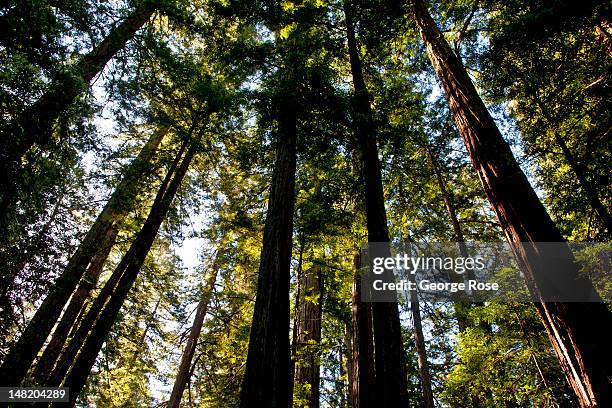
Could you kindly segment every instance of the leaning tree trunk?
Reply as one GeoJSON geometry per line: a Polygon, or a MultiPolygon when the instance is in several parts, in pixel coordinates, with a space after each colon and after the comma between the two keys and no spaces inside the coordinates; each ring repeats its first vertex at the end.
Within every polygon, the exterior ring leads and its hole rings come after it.
{"type": "Polygon", "coordinates": [[[376,402],[374,356],[373,335],[372,330],[372,318],[371,303],[361,302],[362,296],[361,279],[361,262],[360,253],[354,254],[354,274],[352,292],[352,334],[351,365],[352,373],[348,376],[352,379],[351,384],[352,408],[368,408],[376,406],[376,402]]]}
{"type": "Polygon", "coordinates": [[[587,178],[584,167],[579,164],[570,150],[564,138],[555,129],[554,133],[555,139],[560,148],[566,160],[574,172],[581,188],[585,194],[589,203],[599,218],[602,224],[609,234],[612,235],[612,217],[598,195],[597,191],[591,182],[587,178]]]}
{"type": "MultiPolygon", "coordinates": [[[[424,144],[426,150],[436,177],[437,182],[453,229],[453,232],[461,257],[468,258],[469,254],[461,226],[458,219],[453,202],[440,168],[438,160],[431,147],[426,141],[424,144]]],[[[469,320],[469,313],[472,305],[464,299],[457,298],[452,300],[455,311],[455,315],[459,328],[459,332],[463,332],[470,325],[469,320]]],[[[451,271],[451,279],[463,282],[464,279],[451,271]]],[[[466,271],[466,279],[472,279],[474,275],[472,271],[466,271]]]]}
{"type": "MultiPolygon", "coordinates": [[[[363,76],[361,62],[356,42],[349,1],[344,2],[347,31],[347,39],[354,90],[354,119],[355,133],[360,145],[365,185],[365,201],[368,237],[368,242],[390,242],[389,238],[381,174],[376,139],[376,131],[372,116],[367,88],[363,76]]],[[[402,336],[397,302],[374,302],[372,306],[375,346],[376,395],[379,405],[389,407],[404,407],[408,405],[407,384],[402,336]]],[[[386,270],[387,279],[392,279],[391,272],[386,270]]],[[[387,254],[390,258],[390,248],[387,247],[387,254]]]]}
{"type": "Polygon", "coordinates": [[[302,385],[308,385],[309,393],[306,399],[308,403],[308,408],[318,408],[320,393],[319,385],[320,379],[320,366],[319,359],[321,336],[322,301],[321,296],[322,290],[321,271],[320,267],[313,267],[302,274],[301,294],[298,305],[299,311],[296,356],[295,382],[299,391],[302,385]]]}
{"type": "MultiPolygon", "coordinates": [[[[123,275],[124,269],[116,267],[87,311],[84,317],[79,320],[77,328],[73,327],[69,335],[70,341],[60,355],[56,364],[53,370],[47,377],[44,386],[59,386],[67,374],[83,343],[84,343],[96,320],[101,313],[104,306],[114,293],[115,288],[123,275]]],[[[184,141],[178,151],[164,179],[160,185],[153,205],[161,199],[167,191],[172,179],[175,174],[189,141],[184,141]]]]}
{"type": "MultiPolygon", "coordinates": [[[[47,144],[51,136],[54,123],[57,119],[81,93],[85,91],[95,76],[99,74],[108,62],[116,55],[144,24],[148,21],[155,10],[153,2],[143,1],[122,23],[115,27],[103,41],[92,51],[83,57],[73,66],[57,75],[51,83],[49,89],[35,104],[28,108],[0,131],[0,174],[4,175],[0,180],[0,190],[2,194],[0,198],[0,208],[4,213],[11,211],[15,201],[15,195],[21,167],[21,159],[30,148],[36,144],[43,146],[47,144]]],[[[3,214],[2,221],[7,217],[3,214]]]]}
{"type": "Polygon", "coordinates": [[[244,377],[242,383],[240,408],[257,407],[286,408],[289,402],[290,354],[289,336],[290,318],[289,293],[290,287],[290,262],[291,258],[295,184],[296,158],[296,120],[295,79],[291,78],[292,74],[288,72],[285,79],[288,87],[278,99],[278,128],[276,134],[276,155],[263,238],[258,276],[257,289],[244,377]]]}
{"type": "MultiPolygon", "coordinates": [[[[555,141],[561,150],[563,156],[574,173],[579,186],[586,197],[588,202],[599,219],[603,227],[607,230],[608,234],[612,234],[612,216],[600,198],[596,188],[590,180],[588,179],[585,166],[581,165],[575,157],[568,146],[563,136],[554,128],[554,137],[555,141]]],[[[543,103],[541,98],[537,94],[534,86],[530,84],[527,87],[527,91],[534,95],[535,104],[550,125],[554,126],[555,121],[552,116],[547,106],[543,103]]]]}
{"type": "Polygon", "coordinates": [[[99,246],[110,229],[124,218],[133,208],[136,198],[143,188],[143,180],[151,171],[151,162],[159,145],[166,133],[166,129],[159,129],[154,132],[139,154],[128,167],[124,176],[109,199],[107,203],[69,261],[63,272],[57,279],[50,292],[39,307],[19,339],[9,352],[0,368],[0,386],[18,386],[23,380],[38,353],[56,322],[69,298],[77,286],[81,278],[98,250],[99,246]]]}
{"type": "Polygon", "coordinates": [[[612,391],[609,382],[609,368],[612,364],[607,336],[596,335],[595,328],[610,326],[610,312],[602,302],[576,303],[544,302],[543,293],[548,292],[548,297],[571,298],[579,294],[596,298],[594,287],[588,278],[580,276],[571,251],[567,245],[560,245],[561,254],[549,254],[539,242],[564,242],[563,238],[553,222],[520,168],[477,92],[461,62],[450,48],[421,0],[413,0],[413,16],[419,28],[433,66],[444,89],[456,124],[464,140],[468,152],[486,193],[523,272],[534,297],[541,300],[536,306],[567,379],[577,395],[582,407],[601,407],[612,406],[612,391]],[[560,256],[563,263],[554,277],[546,275],[546,265],[554,256],[560,256]],[[566,293],[550,292],[551,281],[571,289],[566,293]]]}
{"type": "Polygon", "coordinates": [[[44,384],[48,376],[53,370],[55,363],[61,352],[68,338],[69,333],[74,326],[78,325],[78,318],[91,292],[95,286],[111,251],[116,241],[118,229],[116,226],[109,230],[100,248],[100,250],[94,257],[84,277],[76,290],[73,294],[67,307],[54,331],[51,339],[45,348],[31,375],[38,384],[44,384]]]}
{"type": "Polygon", "coordinates": [[[197,307],[194,319],[182,356],[169,401],[166,408],[179,408],[184,390],[191,377],[191,366],[197,343],[214,289],[219,267],[218,262],[219,252],[211,267],[204,289],[197,307]]]}
{"type": "MultiPolygon", "coordinates": [[[[129,292],[135,281],[158,232],[159,228],[165,217],[194,156],[198,148],[197,141],[192,141],[190,146],[181,163],[168,186],[167,190],[157,196],[146,220],[141,230],[115,270],[120,272],[121,277],[107,303],[93,326],[63,384],[70,389],[70,406],[74,406],[101,349],[112,327],[129,292]]],[[[53,405],[60,407],[62,403],[53,405]]]]}

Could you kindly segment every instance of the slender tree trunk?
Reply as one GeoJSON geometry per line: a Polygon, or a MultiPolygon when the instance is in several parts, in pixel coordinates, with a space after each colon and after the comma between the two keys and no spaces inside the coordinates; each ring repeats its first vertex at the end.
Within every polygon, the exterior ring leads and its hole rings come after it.
{"type": "MultiPolygon", "coordinates": [[[[423,394],[423,402],[425,408],[434,408],[434,401],[432,387],[431,376],[428,363],[420,309],[418,294],[416,290],[409,291],[410,301],[410,306],[414,332],[415,342],[415,346],[417,354],[419,373],[421,380],[421,386],[423,394]]],[[[404,248],[408,256],[412,257],[412,249],[410,245],[410,238],[407,236],[403,238],[404,248]]],[[[409,273],[408,276],[409,281],[417,288],[415,274],[409,273]]]]}
{"type": "Polygon", "coordinates": [[[346,372],[347,380],[345,394],[346,394],[347,402],[346,406],[356,408],[352,405],[354,399],[352,394],[353,390],[353,385],[356,381],[354,377],[353,358],[352,359],[353,345],[353,337],[352,322],[345,322],[345,338],[344,338],[346,353],[346,372]]]}
{"type": "MultiPolygon", "coordinates": [[[[478,94],[465,69],[450,48],[421,0],[413,0],[413,15],[420,30],[433,66],[445,91],[451,111],[485,191],[527,280],[531,292],[537,298],[542,299],[542,294],[550,290],[550,280],[572,290],[568,293],[548,293],[548,296],[570,298],[578,294],[597,299],[593,285],[588,279],[579,275],[570,249],[566,245],[564,254],[551,254],[538,242],[564,242],[563,238],[554,224],[523,173],[478,94]],[[547,276],[546,269],[547,262],[559,255],[563,257],[556,263],[565,262],[554,277],[547,276]]],[[[612,406],[612,391],[609,382],[609,368],[612,364],[607,336],[598,336],[593,328],[611,326],[610,313],[602,302],[578,303],[540,302],[536,306],[567,378],[577,395],[582,407],[601,407],[612,406]]]]}
{"type": "Polygon", "coordinates": [[[0,174],[4,175],[0,181],[0,233],[5,233],[8,226],[8,217],[13,213],[16,202],[17,186],[21,178],[21,159],[33,145],[45,146],[51,138],[54,123],[63,111],[67,109],[81,93],[85,91],[94,77],[100,73],[104,67],[134,36],[137,31],[148,21],[155,10],[152,1],[143,1],[123,22],[113,29],[105,39],[92,51],[83,57],[72,67],[57,74],[51,83],[49,89],[38,101],[28,108],[6,126],[0,129],[0,174]]]}
{"type": "MultiPolygon", "coordinates": [[[[418,360],[418,366],[421,379],[421,383],[423,394],[424,408],[434,408],[434,403],[431,378],[427,357],[421,317],[420,307],[417,292],[414,290],[410,292],[410,299],[411,313],[413,322],[415,338],[415,344],[418,360]]],[[[416,284],[414,274],[409,274],[409,280],[415,284],[416,284]]]]}
{"type": "Polygon", "coordinates": [[[320,366],[319,359],[321,336],[322,301],[321,296],[322,291],[321,272],[320,267],[314,267],[309,270],[304,272],[303,277],[301,296],[299,300],[299,322],[297,344],[295,379],[296,384],[309,386],[308,404],[308,408],[318,408],[320,392],[319,388],[320,376],[320,366]]]}
{"type": "Polygon", "coordinates": [[[151,171],[151,162],[158,147],[166,132],[166,129],[159,129],[154,133],[136,158],[132,162],[102,211],[90,229],[69,261],[63,272],[58,278],[17,342],[11,349],[0,368],[0,386],[18,386],[24,378],[27,372],[56,322],[70,296],[74,291],[108,231],[119,221],[123,220],[133,207],[136,198],[143,188],[142,182],[151,171]]]}
{"type": "MultiPolygon", "coordinates": [[[[356,136],[359,141],[363,163],[363,173],[365,184],[365,201],[368,236],[368,242],[389,242],[389,238],[381,174],[376,139],[376,131],[371,112],[368,92],[363,76],[361,62],[356,42],[349,0],[344,2],[347,31],[347,39],[354,90],[354,122],[356,136]]],[[[377,395],[379,405],[389,407],[408,407],[407,383],[404,353],[397,302],[374,302],[372,308],[375,343],[375,356],[377,395]]],[[[392,280],[391,271],[386,271],[386,279],[392,280]]],[[[387,254],[390,256],[390,247],[387,254]]]]}
{"type": "Polygon", "coordinates": [[[352,378],[351,388],[352,404],[352,408],[368,408],[376,406],[374,351],[372,327],[372,317],[371,304],[362,302],[361,285],[362,279],[360,275],[361,267],[360,253],[354,254],[354,273],[352,293],[352,331],[353,337],[351,354],[352,378]]]}
{"type": "Polygon", "coordinates": [[[578,181],[590,204],[602,223],[608,234],[612,234],[612,217],[600,199],[596,190],[587,178],[583,167],[578,163],[569,149],[563,137],[556,131],[554,133],[556,142],[559,145],[566,160],[574,172],[578,181]]]}
{"type": "Polygon", "coordinates": [[[198,143],[192,140],[190,146],[163,196],[158,194],[155,200],[145,223],[127,252],[115,270],[122,271],[121,276],[112,295],[103,309],[94,325],[63,384],[70,389],[70,406],[74,406],[79,395],[94,364],[98,354],[115,321],[128,294],[136,279],[160,227],[181,184],[188,170],[190,164],[197,151],[198,143]]]}
{"type": "MultiPolygon", "coordinates": [[[[446,186],[446,183],[440,169],[438,159],[427,142],[424,143],[427,152],[435,174],[437,182],[445,204],[453,230],[455,240],[456,240],[461,257],[468,258],[469,254],[461,226],[459,222],[451,196],[446,186]]],[[[470,325],[468,316],[471,308],[471,303],[454,298],[453,303],[456,317],[459,329],[459,332],[463,332],[470,325]]],[[[452,276],[455,280],[463,282],[463,277],[457,275],[451,272],[452,276]]],[[[467,271],[467,279],[473,278],[473,271],[467,271]]]]}
{"type": "MultiPolygon", "coordinates": [[[[555,141],[559,146],[564,157],[575,175],[579,185],[586,197],[590,205],[606,230],[608,234],[612,234],[612,218],[608,210],[601,200],[594,186],[588,179],[584,167],[580,165],[568,147],[566,142],[562,135],[555,129],[554,134],[555,141]]],[[[535,103],[546,120],[551,126],[555,126],[555,121],[551,115],[548,107],[543,103],[541,99],[537,94],[533,86],[528,83],[527,90],[534,95],[535,103]]]]}
{"type": "Polygon", "coordinates": [[[289,395],[290,361],[289,329],[290,321],[289,293],[290,285],[290,262],[291,258],[295,184],[296,156],[296,121],[295,80],[289,71],[285,80],[288,86],[278,100],[278,128],[276,134],[276,156],[269,199],[260,260],[256,298],[251,328],[247,359],[241,391],[241,408],[261,407],[278,408],[286,408],[290,399],[289,395]]]}
{"type": "Polygon", "coordinates": [[[95,286],[111,251],[115,243],[118,232],[118,227],[113,227],[108,231],[100,250],[94,257],[86,273],[79,286],[72,296],[69,303],[53,333],[52,337],[35,367],[33,371],[32,376],[38,384],[45,384],[48,375],[53,371],[55,363],[61,352],[67,340],[72,327],[78,325],[77,317],[81,314],[81,311],[95,286]]]}
{"type": "MultiPolygon", "coordinates": [[[[148,334],[157,316],[158,310],[160,306],[163,299],[163,294],[159,296],[159,297],[152,311],[148,317],[146,321],[145,327],[137,343],[136,348],[128,360],[128,364],[132,366],[136,363],[138,358],[146,349],[146,342],[148,334]]],[[[119,365],[123,366],[126,359],[122,359],[124,361],[120,360],[119,365]]],[[[135,390],[129,390],[133,393],[135,390]]],[[[138,328],[138,325],[135,327],[138,328]]]]}
{"type": "MultiPolygon", "coordinates": [[[[117,266],[86,313],[76,329],[73,327],[69,336],[70,340],[65,349],[59,357],[54,369],[49,375],[45,386],[59,386],[68,372],[81,347],[85,341],[89,332],[100,314],[106,303],[110,299],[113,294],[115,289],[123,274],[124,269],[117,266]]],[[[159,188],[153,205],[161,200],[168,189],[172,179],[176,172],[180,161],[184,154],[188,142],[184,141],[177,153],[175,158],[159,188]]],[[[122,258],[126,259],[127,254],[122,258]]]]}
{"type": "MultiPolygon", "coordinates": [[[[348,400],[347,388],[345,380],[347,374],[345,362],[345,350],[343,346],[345,342],[341,342],[339,346],[338,354],[339,368],[339,374],[340,390],[339,388],[340,396],[339,407],[343,408],[347,406],[348,400]]],[[[316,407],[319,407],[318,401],[316,407]]]]}
{"type": "Polygon", "coordinates": [[[298,332],[299,322],[299,304],[301,296],[302,275],[303,259],[303,255],[305,243],[305,237],[301,236],[298,263],[296,270],[297,282],[297,288],[295,296],[294,307],[293,325],[291,347],[291,352],[289,388],[289,398],[290,398],[288,406],[293,407],[293,402],[295,379],[295,361],[297,353],[298,332]]]}
{"type": "MultiPolygon", "coordinates": [[[[198,340],[213,292],[219,268],[216,258],[211,267],[205,287],[197,307],[193,323],[184,349],[167,408],[179,408],[180,404],[185,388],[191,377],[191,366],[198,340]]],[[[215,257],[219,257],[218,253],[215,257]]]]}

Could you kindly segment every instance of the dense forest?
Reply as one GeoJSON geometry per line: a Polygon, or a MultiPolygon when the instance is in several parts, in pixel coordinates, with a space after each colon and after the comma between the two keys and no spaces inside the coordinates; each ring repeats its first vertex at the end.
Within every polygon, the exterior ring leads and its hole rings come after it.
{"type": "Polygon", "coordinates": [[[68,401],[40,402],[26,406],[313,408],[425,407],[612,407],[611,299],[612,173],[612,6],[604,0],[528,0],[279,0],[8,0],[0,6],[0,387],[68,387],[68,401]],[[433,300],[418,293],[384,302],[362,302],[367,264],[361,247],[369,242],[393,244],[452,242],[465,257],[469,242],[502,242],[509,246],[532,301],[433,300]],[[608,262],[587,274],[569,243],[589,243],[587,252],[608,262]],[[540,243],[557,242],[559,268],[551,278],[544,270],[552,255],[540,243]],[[592,294],[591,302],[565,302],[571,291],[592,294]],[[551,296],[548,279],[562,283],[551,296]]]}

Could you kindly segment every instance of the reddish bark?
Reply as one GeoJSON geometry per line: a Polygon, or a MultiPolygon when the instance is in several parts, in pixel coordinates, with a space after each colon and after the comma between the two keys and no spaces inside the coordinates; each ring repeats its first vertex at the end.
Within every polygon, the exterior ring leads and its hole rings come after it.
{"type": "MultiPolygon", "coordinates": [[[[550,254],[540,242],[565,242],[520,168],[477,92],[461,62],[450,48],[421,0],[413,0],[413,16],[419,28],[433,66],[444,89],[453,116],[484,189],[527,280],[530,290],[536,299],[553,298],[572,298],[578,294],[596,299],[595,291],[591,282],[579,274],[569,247],[559,246],[564,253],[550,254]],[[547,264],[560,255],[562,260],[555,260],[561,266],[554,275],[547,274],[547,264]],[[554,292],[555,283],[571,289],[565,293],[554,292]]],[[[535,304],[565,374],[583,407],[603,407],[612,406],[612,389],[609,382],[609,368],[612,364],[607,337],[594,334],[594,327],[611,326],[610,312],[602,302],[580,303],[541,302],[535,304]]]]}

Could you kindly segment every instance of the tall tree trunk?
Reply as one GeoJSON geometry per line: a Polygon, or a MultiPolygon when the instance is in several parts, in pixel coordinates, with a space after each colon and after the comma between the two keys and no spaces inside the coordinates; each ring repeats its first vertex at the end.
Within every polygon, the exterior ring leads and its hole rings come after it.
{"type": "Polygon", "coordinates": [[[290,321],[289,298],[293,219],[295,199],[296,141],[296,116],[295,83],[291,73],[287,73],[285,80],[288,87],[278,100],[278,128],[276,134],[276,156],[269,199],[260,260],[256,298],[251,328],[247,359],[241,391],[241,408],[261,407],[278,408],[286,408],[290,399],[289,395],[290,359],[289,330],[290,321]]]}
{"type": "Polygon", "coordinates": [[[295,381],[295,361],[297,353],[298,332],[299,322],[299,304],[301,296],[302,275],[303,261],[303,257],[305,242],[304,236],[302,236],[300,240],[300,247],[299,251],[298,264],[296,269],[297,285],[294,304],[294,308],[293,325],[291,346],[290,363],[289,396],[290,400],[288,406],[293,408],[293,401],[295,381]]]}
{"type": "Polygon", "coordinates": [[[54,331],[51,339],[45,348],[32,373],[32,376],[38,384],[43,384],[46,382],[48,376],[53,370],[55,363],[61,352],[67,340],[72,327],[78,324],[78,317],[97,282],[112,248],[115,244],[118,232],[118,228],[115,226],[108,231],[100,250],[94,257],[84,277],[76,290],[73,294],[67,307],[54,331]]]}
{"type": "Polygon", "coordinates": [[[352,393],[353,389],[353,385],[356,381],[354,377],[353,359],[352,355],[353,349],[353,337],[352,322],[347,321],[345,324],[345,335],[344,339],[346,354],[346,371],[347,381],[345,389],[346,398],[347,402],[346,406],[356,408],[352,405],[354,399],[352,393]]]}
{"type": "Polygon", "coordinates": [[[219,268],[217,261],[219,257],[218,253],[209,272],[209,275],[199,302],[196,311],[193,323],[184,349],[167,408],[179,408],[180,404],[185,388],[191,377],[191,366],[196,347],[207,311],[210,300],[213,294],[219,268]]]}
{"type": "MultiPolygon", "coordinates": [[[[424,144],[426,150],[436,177],[437,182],[453,229],[454,239],[456,240],[460,255],[464,258],[468,258],[469,254],[461,226],[458,219],[452,199],[451,195],[446,186],[446,183],[440,169],[438,160],[430,145],[426,141],[424,144]]],[[[459,332],[463,332],[469,325],[469,319],[468,317],[471,307],[470,303],[460,299],[453,299],[453,303],[455,311],[455,315],[459,328],[459,332]]],[[[451,277],[462,282],[464,279],[451,271],[451,277]]],[[[473,271],[467,271],[466,278],[473,279],[473,271]]]]}
{"type": "Polygon", "coordinates": [[[108,231],[119,221],[123,220],[132,209],[136,198],[143,188],[143,181],[147,175],[151,173],[152,159],[159,145],[166,133],[166,129],[161,128],[155,131],[136,158],[132,162],[127,169],[124,176],[109,199],[107,203],[69,261],[63,272],[57,279],[47,296],[37,310],[19,339],[9,352],[0,368],[0,386],[18,386],[23,380],[34,360],[60,315],[66,303],[78,284],[108,231]]]}
{"type": "Polygon", "coordinates": [[[121,277],[113,293],[92,328],[63,384],[70,389],[70,406],[74,406],[99,353],[113,325],[128,294],[136,279],[160,227],[181,184],[188,170],[190,164],[199,147],[197,141],[191,141],[190,146],[167,189],[163,194],[158,194],[143,227],[115,270],[120,271],[121,277]]]}
{"type": "MultiPolygon", "coordinates": [[[[578,294],[596,297],[592,283],[585,277],[580,276],[569,247],[565,246],[565,254],[554,254],[564,256],[565,263],[553,277],[546,277],[546,263],[551,261],[552,256],[539,242],[563,242],[564,240],[532,188],[479,96],[464,67],[450,48],[421,0],[413,0],[413,16],[419,28],[433,66],[444,89],[454,118],[485,191],[526,278],[531,292],[537,298],[542,299],[542,293],[550,288],[547,278],[572,289],[570,293],[553,293],[548,295],[570,298],[578,294]]],[[[610,326],[610,313],[602,302],[578,303],[540,302],[536,306],[567,378],[577,395],[582,407],[599,407],[612,406],[612,391],[609,382],[609,368],[612,364],[607,337],[594,334],[594,327],[610,326]]]]}
{"type": "Polygon", "coordinates": [[[316,266],[304,272],[302,277],[303,281],[301,287],[301,297],[298,304],[299,310],[299,321],[296,356],[297,360],[295,374],[295,383],[301,385],[308,385],[309,389],[308,402],[308,408],[318,408],[320,393],[319,387],[320,377],[320,366],[319,359],[321,336],[322,303],[321,295],[322,291],[321,272],[321,268],[316,266]]]}
{"type": "MultiPolygon", "coordinates": [[[[123,275],[124,269],[117,266],[91,305],[84,317],[79,322],[78,327],[73,327],[69,336],[70,340],[65,349],[61,354],[53,370],[49,375],[47,380],[44,385],[49,386],[59,386],[68,372],[81,347],[86,340],[87,336],[108,300],[113,295],[115,288],[123,275]]],[[[159,188],[153,205],[162,199],[170,184],[177,170],[178,166],[187,146],[188,141],[184,141],[177,153],[173,162],[159,188]]]]}
{"type": "Polygon", "coordinates": [[[361,291],[361,262],[360,253],[354,254],[354,274],[352,292],[352,331],[353,337],[351,353],[352,381],[351,386],[352,408],[368,408],[376,406],[375,376],[374,357],[374,351],[372,327],[372,317],[371,304],[361,301],[362,296],[361,291]]]}
{"type": "MultiPolygon", "coordinates": [[[[365,185],[365,201],[368,237],[368,242],[389,242],[389,237],[382,182],[376,138],[376,131],[370,107],[369,96],[363,75],[361,62],[357,46],[349,1],[345,0],[344,5],[347,30],[347,39],[354,90],[354,119],[355,133],[360,145],[365,185]]],[[[397,302],[374,302],[372,306],[372,311],[375,342],[375,366],[378,403],[382,406],[391,407],[404,407],[408,405],[407,384],[404,353],[397,302]]],[[[392,281],[391,271],[386,271],[386,278],[392,281]]],[[[391,248],[387,248],[388,256],[391,248]]]]}
{"type": "MultiPolygon", "coordinates": [[[[427,356],[421,316],[420,307],[417,290],[409,290],[410,302],[410,306],[414,332],[415,342],[415,346],[417,354],[419,374],[421,379],[421,384],[423,395],[424,408],[434,408],[434,402],[431,378],[427,356]]],[[[407,236],[403,238],[404,250],[409,257],[412,257],[412,249],[410,245],[410,238],[407,236]]],[[[416,289],[416,278],[414,274],[408,273],[408,279],[416,289]]]]}
{"type": "Polygon", "coordinates": [[[94,77],[100,73],[108,62],[116,55],[144,24],[148,21],[155,10],[152,1],[141,1],[139,5],[128,17],[112,30],[106,38],[92,51],[83,57],[72,67],[57,74],[51,83],[49,89],[38,101],[28,108],[0,131],[0,174],[4,175],[0,180],[0,208],[2,212],[0,232],[4,232],[6,218],[13,209],[16,198],[17,184],[20,178],[21,168],[21,159],[30,148],[36,144],[43,146],[47,144],[51,136],[54,123],[57,119],[81,93],[85,91],[94,77]]]}
{"type": "MultiPolygon", "coordinates": [[[[410,299],[411,313],[413,322],[415,338],[415,343],[418,360],[418,365],[423,395],[423,400],[425,408],[434,408],[434,404],[431,379],[428,362],[422,325],[420,307],[418,297],[416,290],[412,290],[410,293],[410,299]]],[[[415,278],[413,274],[409,274],[409,280],[415,284],[415,278]]]]}

